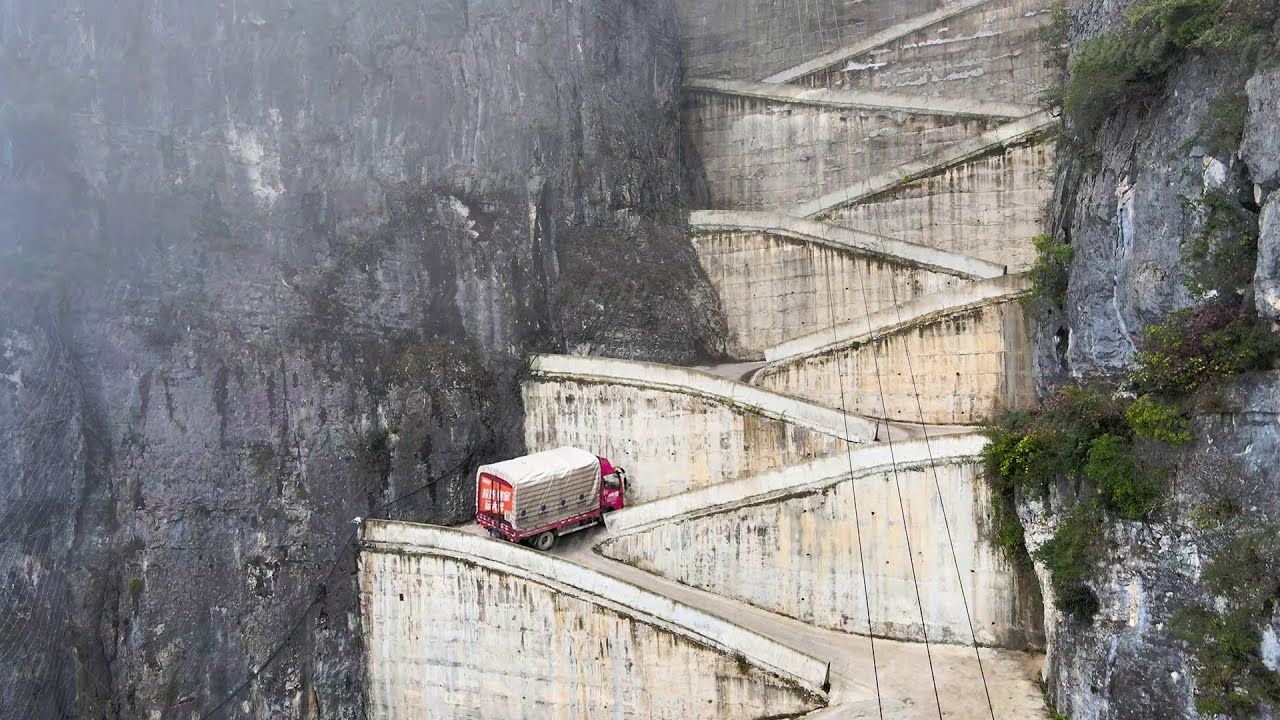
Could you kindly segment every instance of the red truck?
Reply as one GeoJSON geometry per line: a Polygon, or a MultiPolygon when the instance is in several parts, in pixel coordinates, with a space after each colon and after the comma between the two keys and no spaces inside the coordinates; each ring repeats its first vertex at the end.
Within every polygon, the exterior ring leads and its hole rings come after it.
{"type": "Polygon", "coordinates": [[[477,470],[476,521],[494,537],[532,545],[543,552],[552,548],[557,537],[600,523],[605,513],[623,508],[625,503],[626,475],[623,469],[615,466],[606,458],[573,447],[562,447],[482,466],[477,470]]]}

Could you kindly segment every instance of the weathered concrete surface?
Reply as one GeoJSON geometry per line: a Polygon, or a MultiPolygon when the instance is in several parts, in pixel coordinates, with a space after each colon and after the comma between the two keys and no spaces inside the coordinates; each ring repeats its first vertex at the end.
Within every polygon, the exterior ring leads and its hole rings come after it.
{"type": "Polygon", "coordinates": [[[599,548],[605,556],[709,592],[726,596],[821,627],[854,633],[867,632],[866,599],[857,536],[860,527],[874,633],[894,638],[922,641],[924,634],[912,578],[917,576],[930,642],[971,643],[966,599],[979,643],[1015,647],[1038,644],[1039,598],[990,540],[986,484],[978,480],[985,437],[970,435],[923,441],[859,448],[849,460],[839,456],[667,499],[621,513],[610,521],[610,537],[599,548]],[[955,559],[944,527],[949,524],[955,559]]]}
{"type": "Polygon", "coordinates": [[[358,574],[362,628],[367,647],[367,713],[372,720],[452,718],[576,718],[602,716],[625,718],[773,718],[801,713],[825,705],[828,664],[718,618],[586,568],[514,545],[448,529],[415,524],[369,521],[364,525],[358,574]]]}
{"type": "Polygon", "coordinates": [[[809,105],[840,109],[893,110],[935,115],[952,115],[1013,120],[1033,114],[1039,110],[1037,106],[1021,103],[992,101],[976,98],[958,99],[864,90],[842,90],[823,87],[808,87],[755,81],[706,78],[685,78],[683,85],[684,90],[757,98],[778,103],[809,105]]]}
{"type": "Polygon", "coordinates": [[[859,202],[919,179],[938,174],[952,167],[983,156],[996,153],[1006,147],[1032,141],[1043,135],[1057,125],[1057,120],[1047,112],[1041,112],[1003,125],[932,153],[928,153],[869,178],[851,181],[848,185],[830,191],[797,206],[789,213],[801,217],[818,217],[844,206],[859,202]]]}
{"type": "Polygon", "coordinates": [[[902,111],[885,108],[838,108],[695,90],[684,95],[683,114],[707,178],[710,206],[719,209],[750,209],[783,210],[813,198],[880,175],[924,156],[955,154],[953,150],[998,127],[1002,119],[902,111]]]}
{"type": "Polygon", "coordinates": [[[926,25],[918,21],[934,19],[924,15],[915,22],[901,26],[901,30],[915,29],[871,46],[859,42],[858,49],[867,48],[861,53],[844,52],[840,61],[800,77],[788,72],[788,82],[839,88],[859,88],[932,95],[1030,102],[1050,83],[1052,71],[1047,65],[1036,31],[1048,20],[1052,3],[1045,0],[993,0],[973,4],[968,10],[939,18],[926,25]]]}
{"type": "Polygon", "coordinates": [[[833,409],[692,369],[589,357],[539,356],[533,362],[531,375],[523,384],[526,446],[530,452],[571,444],[604,455],[629,471],[628,502],[639,503],[843,451],[846,441],[860,444],[886,437],[889,432],[902,437],[919,434],[919,427],[897,427],[855,416],[845,416],[833,409]]]}
{"type": "Polygon", "coordinates": [[[1003,410],[1029,407],[1035,400],[1025,316],[1019,299],[1030,287],[1024,276],[1010,276],[977,282],[894,307],[830,332],[815,333],[768,352],[771,361],[751,378],[753,383],[772,390],[867,416],[935,424],[977,424],[1003,410]]]}
{"type": "Polygon", "coordinates": [[[763,80],[769,83],[794,83],[807,77],[846,63],[852,58],[858,57],[889,43],[987,3],[992,0],[956,0],[949,2],[938,2],[931,8],[907,15],[899,22],[875,29],[871,32],[855,32],[840,36],[846,41],[834,50],[807,59],[803,62],[774,74],[763,80]]]}
{"type": "Polygon", "coordinates": [[[840,48],[852,38],[878,32],[941,6],[955,4],[953,0],[835,0],[821,3],[799,4],[790,0],[682,0],[677,3],[682,49],[689,76],[760,79],[840,48]]]}
{"type": "Polygon", "coordinates": [[[718,293],[728,328],[727,351],[733,358],[762,359],[766,348],[800,337],[890,306],[952,287],[976,277],[995,277],[1004,274],[1003,266],[823,223],[772,213],[733,211],[701,211],[691,214],[692,241],[704,270],[718,293]]]}
{"type": "MultiPolygon", "coordinates": [[[[867,637],[810,625],[733,599],[712,594],[606,558],[591,549],[609,536],[601,530],[594,529],[564,538],[555,552],[576,562],[721,617],[732,618],[736,624],[831,661],[830,707],[807,716],[813,720],[859,720],[879,717],[871,641],[867,637]]],[[[937,720],[937,708],[929,675],[929,662],[923,644],[878,638],[873,643],[884,717],[893,720],[937,720]]],[[[980,652],[997,718],[1047,719],[1037,679],[1043,656],[1033,653],[982,647],[980,652]]],[[[929,649],[945,716],[957,720],[990,720],[973,647],[934,645],[929,649]]]]}
{"type": "Polygon", "coordinates": [[[1053,194],[1054,146],[1047,142],[1030,142],[1010,146],[898,186],[886,192],[835,209],[819,216],[824,220],[868,232],[889,235],[913,243],[1006,264],[1013,273],[1029,268],[1035,256],[1032,239],[1047,227],[1046,210],[1053,194]]]}

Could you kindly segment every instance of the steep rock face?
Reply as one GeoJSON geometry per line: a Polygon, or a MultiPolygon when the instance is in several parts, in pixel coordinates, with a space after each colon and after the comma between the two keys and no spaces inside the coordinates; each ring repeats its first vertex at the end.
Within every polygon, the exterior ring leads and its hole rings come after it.
{"type": "MultiPolygon", "coordinates": [[[[1117,376],[1128,365],[1146,328],[1174,309],[1191,306],[1193,298],[1186,286],[1181,260],[1183,242],[1204,227],[1205,215],[1194,208],[1207,194],[1221,191],[1242,199],[1252,195],[1247,166],[1229,155],[1214,156],[1196,141],[1199,132],[1210,116],[1211,106],[1227,88],[1242,84],[1241,71],[1226,64],[1199,59],[1178,67],[1169,79],[1163,101],[1148,109],[1138,106],[1125,108],[1102,125],[1091,151],[1064,152],[1052,219],[1075,250],[1068,295],[1059,340],[1040,344],[1054,347],[1054,354],[1042,354],[1038,371],[1042,378],[1117,376]]],[[[1060,328],[1050,327],[1046,339],[1060,328]]]]}
{"type": "Polygon", "coordinates": [[[168,0],[2,0],[0,10],[0,420],[3,434],[0,559],[0,717],[188,717],[211,709],[269,657],[271,666],[227,706],[225,717],[360,717],[362,691],[348,539],[353,517],[376,513],[409,520],[456,522],[469,511],[468,473],[480,460],[520,451],[519,360],[530,349],[574,350],[680,362],[719,352],[723,323],[683,231],[676,103],[680,71],[671,3],[429,0],[197,3],[168,0]]]}
{"type": "MultiPolygon", "coordinates": [[[[1123,108],[1104,123],[1089,146],[1063,153],[1050,221],[1075,250],[1064,312],[1042,320],[1037,339],[1036,381],[1043,392],[1071,379],[1123,378],[1147,328],[1177,309],[1194,306],[1199,299],[1189,287],[1183,247],[1206,227],[1204,201],[1213,194],[1226,198],[1249,224],[1258,223],[1260,242],[1251,293],[1261,315],[1274,317],[1275,289],[1280,280],[1276,259],[1277,173],[1280,149],[1275,143],[1280,92],[1273,70],[1246,68],[1226,57],[1190,57],[1177,64],[1154,101],[1123,108]],[[1250,106],[1240,152],[1209,148],[1201,131],[1212,126],[1215,109],[1230,92],[1246,87],[1250,106]]],[[[1074,720],[1196,719],[1194,678],[1187,645],[1176,639],[1168,624],[1178,609],[1195,602],[1213,606],[1213,595],[1201,580],[1204,568],[1227,547],[1231,533],[1211,516],[1225,506],[1236,523],[1263,527],[1280,519],[1280,478],[1274,464],[1280,448],[1280,374],[1247,376],[1191,403],[1199,409],[1191,420],[1195,443],[1177,451],[1176,471],[1165,479],[1169,498],[1148,522],[1113,522],[1105,531],[1111,552],[1091,585],[1102,606],[1092,622],[1074,621],[1053,609],[1046,568],[1037,568],[1046,591],[1046,633],[1050,637],[1045,682],[1058,710],[1074,720]]],[[[1078,488],[1057,487],[1046,502],[1026,500],[1019,507],[1032,554],[1052,535],[1078,488]]],[[[1071,1],[1071,44],[1074,52],[1088,39],[1119,25],[1130,2],[1071,1]]]]}
{"type": "MultiPolygon", "coordinates": [[[[1050,648],[1046,663],[1046,683],[1058,710],[1074,720],[1136,720],[1152,718],[1196,720],[1193,677],[1185,645],[1172,634],[1170,622],[1180,608],[1197,601],[1212,606],[1214,594],[1199,581],[1205,565],[1222,552],[1231,538],[1228,528],[1217,522],[1219,513],[1238,514],[1258,526],[1280,522],[1280,468],[1273,462],[1280,450],[1280,372],[1245,378],[1222,390],[1215,400],[1222,411],[1199,413],[1190,426],[1197,441],[1181,450],[1175,475],[1167,479],[1169,488],[1176,488],[1154,522],[1119,522],[1106,529],[1108,544],[1115,549],[1092,586],[1101,606],[1092,622],[1075,621],[1052,609],[1045,615],[1050,648]]],[[[1026,502],[1020,512],[1027,530],[1028,549],[1034,552],[1049,538],[1060,517],[1061,499],[1074,490],[1059,486],[1047,503],[1026,502]]],[[[1048,595],[1047,572],[1037,568],[1048,595]]]]}

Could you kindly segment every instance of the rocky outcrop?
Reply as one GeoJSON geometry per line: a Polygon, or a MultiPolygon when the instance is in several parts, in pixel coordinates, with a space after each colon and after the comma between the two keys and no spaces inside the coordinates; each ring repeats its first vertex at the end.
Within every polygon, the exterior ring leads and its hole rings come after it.
{"type": "MultiPolygon", "coordinates": [[[[1052,597],[1047,597],[1046,629],[1050,638],[1045,681],[1059,711],[1074,720],[1136,720],[1148,718],[1196,720],[1193,674],[1186,645],[1172,633],[1172,620],[1178,610],[1198,601],[1212,607],[1216,592],[1200,580],[1204,567],[1223,552],[1230,538],[1225,516],[1259,527],[1280,521],[1280,471],[1273,462],[1280,447],[1280,374],[1270,373],[1238,381],[1215,397],[1216,411],[1199,414],[1191,423],[1196,442],[1180,451],[1174,475],[1166,480],[1175,491],[1153,522],[1121,522],[1104,529],[1113,552],[1092,586],[1101,605],[1091,622],[1073,620],[1052,608],[1052,597]]],[[[1034,552],[1047,540],[1059,519],[1061,500],[1074,490],[1059,486],[1047,503],[1029,502],[1021,510],[1030,551],[1034,552]]],[[[1047,595],[1051,595],[1044,568],[1038,568],[1047,595]]]]}
{"type": "MultiPolygon", "coordinates": [[[[1148,328],[1175,310],[1194,306],[1215,295],[1196,288],[1189,275],[1186,247],[1206,236],[1211,204],[1221,202],[1248,231],[1259,229],[1259,253],[1251,287],[1243,288],[1246,302],[1274,319],[1280,269],[1276,263],[1277,171],[1280,167],[1275,108],[1280,106],[1280,86],[1271,70],[1256,70],[1226,53],[1180,56],[1153,99],[1120,107],[1087,143],[1060,151],[1060,167],[1052,213],[1052,226],[1074,251],[1064,312],[1042,316],[1037,343],[1036,380],[1044,392],[1068,380],[1124,377],[1148,328]],[[1249,102],[1243,142],[1238,149],[1210,142],[1235,91],[1245,88],[1249,102]]],[[[1228,525],[1251,527],[1274,523],[1280,512],[1280,478],[1273,467],[1280,431],[1276,402],[1280,377],[1273,373],[1244,378],[1192,400],[1194,444],[1176,451],[1166,503],[1145,522],[1116,521],[1101,529],[1111,550],[1091,585],[1102,606],[1092,621],[1073,619],[1053,610],[1045,568],[1039,568],[1047,596],[1046,631],[1050,642],[1045,682],[1058,711],[1076,720],[1197,719],[1191,648],[1174,636],[1170,619],[1190,602],[1213,606],[1216,593],[1201,580],[1205,566],[1222,553],[1230,537],[1228,525]]],[[[1023,500],[1020,511],[1032,553],[1050,537],[1078,489],[1059,486],[1046,502],[1023,500]]],[[[1085,40],[1122,24],[1127,3],[1071,2],[1071,44],[1077,51],[1085,40]]]]}
{"type": "Polygon", "coordinates": [[[184,717],[211,710],[266,660],[273,663],[224,709],[227,717],[361,718],[361,678],[348,537],[351,518],[375,513],[413,520],[458,521],[469,512],[468,472],[480,459],[520,452],[519,359],[532,349],[589,351],[681,362],[717,352],[723,323],[684,231],[677,104],[680,70],[671,3],[421,1],[191,4],[62,0],[37,4],[3,0],[0,11],[0,423],[3,427],[0,570],[0,717],[184,717]]]}
{"type": "Polygon", "coordinates": [[[1267,68],[1258,71],[1247,83],[1246,89],[1249,105],[1249,113],[1241,149],[1241,156],[1250,169],[1251,175],[1258,188],[1259,196],[1270,193],[1280,188],[1280,110],[1275,101],[1280,95],[1280,68],[1267,68]]]}

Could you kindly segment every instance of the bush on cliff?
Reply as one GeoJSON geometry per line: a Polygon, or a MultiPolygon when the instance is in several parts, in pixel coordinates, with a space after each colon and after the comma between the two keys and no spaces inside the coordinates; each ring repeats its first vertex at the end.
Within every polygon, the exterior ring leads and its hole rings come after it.
{"type": "Polygon", "coordinates": [[[1019,495],[1047,498],[1056,483],[1062,490],[1055,498],[1071,508],[1060,522],[1052,538],[1035,555],[1047,566],[1059,607],[1074,617],[1087,618],[1097,610],[1097,599],[1088,585],[1103,554],[1102,535],[1109,514],[1125,520],[1143,520],[1159,506],[1164,492],[1163,479],[1173,456],[1169,448],[1190,441],[1187,420],[1176,407],[1146,396],[1133,400],[1102,383],[1065,387],[1034,413],[1010,413],[986,429],[991,441],[983,452],[987,476],[993,490],[993,533],[995,541],[1015,562],[1028,559],[1023,528],[1016,512],[1019,495]]]}
{"type": "Polygon", "coordinates": [[[1280,674],[1267,667],[1262,654],[1262,635],[1280,603],[1280,549],[1274,541],[1276,528],[1252,528],[1238,535],[1207,565],[1200,583],[1209,596],[1204,603],[1186,607],[1175,613],[1171,623],[1173,635],[1188,644],[1194,674],[1197,710],[1204,716],[1255,717],[1263,705],[1280,707],[1280,674]]]}
{"type": "Polygon", "coordinates": [[[1144,103],[1160,91],[1165,77],[1178,61],[1189,54],[1234,53],[1250,63],[1268,49],[1271,29],[1280,18],[1280,7],[1272,0],[1139,0],[1130,10],[1122,27],[1084,43],[1077,51],[1063,95],[1064,110],[1072,119],[1077,136],[1089,137],[1103,119],[1125,104],[1144,103]]]}
{"type": "Polygon", "coordinates": [[[1149,327],[1139,353],[1135,356],[1136,366],[1131,374],[1132,384],[1140,391],[1170,396],[1185,395],[1214,380],[1235,376],[1248,371],[1268,369],[1280,353],[1280,338],[1238,308],[1224,305],[1207,305],[1200,308],[1174,311],[1163,322],[1149,327]]]}

